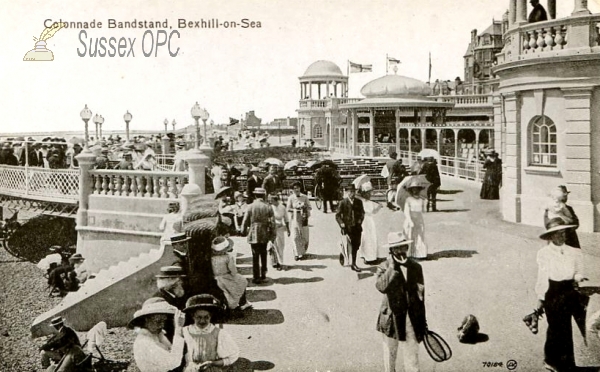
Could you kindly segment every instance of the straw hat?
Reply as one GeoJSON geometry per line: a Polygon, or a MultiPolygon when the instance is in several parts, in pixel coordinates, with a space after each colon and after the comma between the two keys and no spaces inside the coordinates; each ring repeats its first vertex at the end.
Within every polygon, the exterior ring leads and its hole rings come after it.
{"type": "Polygon", "coordinates": [[[258,187],[254,189],[253,193],[256,195],[266,195],[266,190],[264,188],[258,187]]]}
{"type": "Polygon", "coordinates": [[[141,309],[135,312],[132,320],[127,324],[128,328],[140,327],[143,326],[143,320],[146,316],[158,314],[170,315],[174,315],[177,309],[177,308],[173,306],[168,304],[163,298],[157,297],[152,297],[144,302],[141,309]]]}
{"type": "Polygon", "coordinates": [[[161,267],[160,272],[161,273],[155,276],[155,277],[160,279],[169,278],[181,278],[185,277],[183,268],[179,266],[164,266],[166,267],[161,267]]]}
{"type": "Polygon", "coordinates": [[[557,217],[549,220],[545,227],[546,227],[546,231],[539,236],[540,238],[545,240],[549,240],[552,234],[557,231],[569,229],[578,226],[576,225],[568,225],[561,217],[557,217]]]}
{"type": "Polygon", "coordinates": [[[60,316],[58,316],[52,319],[51,320],[51,325],[56,328],[59,328],[64,325],[64,318],[60,316]]]}
{"type": "Polygon", "coordinates": [[[219,237],[214,238],[212,242],[211,247],[213,251],[218,252],[231,251],[233,248],[234,242],[230,239],[226,238],[222,236],[217,236],[219,237]]]}
{"type": "Polygon", "coordinates": [[[220,302],[213,296],[209,294],[198,294],[200,295],[195,295],[189,298],[186,302],[186,306],[182,312],[188,313],[192,312],[198,309],[209,310],[207,311],[213,312],[216,310],[220,309],[220,302]]]}
{"type": "Polygon", "coordinates": [[[414,241],[412,240],[407,240],[404,234],[399,232],[389,232],[387,238],[387,247],[391,249],[392,248],[410,244],[414,241]]]}
{"type": "Polygon", "coordinates": [[[373,190],[373,186],[371,182],[366,182],[361,185],[361,191],[366,192],[372,191],[373,190]]]}
{"type": "Polygon", "coordinates": [[[82,253],[75,253],[69,258],[69,262],[82,262],[86,259],[80,254],[82,253]]]}

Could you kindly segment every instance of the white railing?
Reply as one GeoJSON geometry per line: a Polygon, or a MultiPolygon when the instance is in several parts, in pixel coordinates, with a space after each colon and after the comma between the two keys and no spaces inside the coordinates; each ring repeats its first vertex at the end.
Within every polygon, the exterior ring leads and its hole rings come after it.
{"type": "MultiPolygon", "coordinates": [[[[477,161],[473,159],[468,159],[464,158],[440,156],[438,167],[440,174],[475,181],[483,181],[485,173],[485,169],[483,169],[483,161],[477,161]]],[[[398,157],[402,159],[405,165],[410,166],[417,160],[418,153],[405,151],[402,150],[398,152],[398,157]]]]}
{"type": "Polygon", "coordinates": [[[435,98],[437,102],[454,103],[455,107],[470,106],[478,106],[487,105],[491,106],[493,103],[493,98],[491,94],[487,94],[485,95],[457,95],[453,96],[449,95],[439,96],[433,96],[430,98],[435,98]]]}
{"type": "Polygon", "coordinates": [[[27,167],[0,165],[0,194],[7,195],[29,199],[34,199],[50,201],[55,201],[74,204],[78,202],[79,184],[79,170],[73,169],[50,169],[34,167],[27,167]]]}
{"type": "Polygon", "coordinates": [[[334,145],[334,151],[337,153],[347,155],[352,155],[351,146],[352,145],[346,142],[335,142],[334,145]]]}
{"type": "Polygon", "coordinates": [[[174,162],[175,155],[171,154],[158,154],[155,156],[156,160],[156,166],[157,170],[164,171],[172,171],[174,162]]]}
{"type": "Polygon", "coordinates": [[[323,108],[327,107],[327,100],[319,100],[310,99],[306,100],[300,100],[299,107],[302,108],[323,108]]]}
{"type": "Polygon", "coordinates": [[[153,198],[174,199],[178,198],[184,185],[188,182],[188,172],[141,171],[103,170],[91,170],[89,172],[92,178],[92,194],[101,195],[110,195],[126,197],[140,197],[153,198]]]}

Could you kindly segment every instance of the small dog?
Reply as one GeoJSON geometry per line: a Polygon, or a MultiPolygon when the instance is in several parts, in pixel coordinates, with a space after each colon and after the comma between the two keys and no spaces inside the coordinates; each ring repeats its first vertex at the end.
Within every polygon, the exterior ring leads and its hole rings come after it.
{"type": "Polygon", "coordinates": [[[470,314],[464,318],[461,325],[458,329],[457,337],[461,343],[475,343],[477,340],[477,338],[480,328],[478,320],[475,316],[470,314]]]}

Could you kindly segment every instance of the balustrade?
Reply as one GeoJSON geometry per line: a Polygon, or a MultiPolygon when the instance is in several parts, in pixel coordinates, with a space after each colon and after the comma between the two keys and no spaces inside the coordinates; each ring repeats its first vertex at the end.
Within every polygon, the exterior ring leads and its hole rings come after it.
{"type": "Polygon", "coordinates": [[[471,106],[478,105],[476,106],[487,105],[492,105],[492,94],[486,95],[466,95],[444,96],[433,96],[438,102],[453,103],[455,104],[455,107],[466,106],[471,106]]]}
{"type": "Polygon", "coordinates": [[[9,195],[19,197],[46,200],[54,200],[69,203],[76,203],[78,199],[79,183],[78,177],[80,171],[72,169],[50,169],[34,167],[9,166],[3,165],[0,168],[0,194],[9,195]]]}
{"type": "Polygon", "coordinates": [[[156,171],[158,172],[138,171],[108,170],[93,170],[89,172],[93,180],[92,182],[93,188],[92,193],[99,195],[110,195],[126,197],[161,198],[175,199],[178,198],[184,185],[188,182],[188,172],[172,172],[156,171]]]}

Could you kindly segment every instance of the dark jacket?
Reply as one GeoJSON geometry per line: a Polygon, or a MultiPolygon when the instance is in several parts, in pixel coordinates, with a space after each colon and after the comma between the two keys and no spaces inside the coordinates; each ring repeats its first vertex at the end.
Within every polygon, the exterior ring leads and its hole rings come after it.
{"type": "Polygon", "coordinates": [[[538,4],[534,6],[531,12],[528,17],[528,22],[531,23],[543,21],[547,21],[547,14],[544,8],[541,4],[538,3],[538,4]]]}
{"type": "Polygon", "coordinates": [[[254,196],[253,192],[257,187],[261,187],[263,183],[263,181],[260,177],[256,177],[256,181],[252,175],[249,179],[248,177],[247,186],[247,190],[248,198],[251,202],[254,200],[254,196]]]}
{"type": "MultiPolygon", "coordinates": [[[[424,279],[421,265],[411,259],[407,259],[407,279],[405,279],[399,264],[390,257],[378,267],[377,272],[376,288],[384,295],[381,305],[376,329],[391,338],[402,341],[406,341],[406,319],[407,311],[418,341],[422,342],[426,329],[426,317],[424,301],[419,298],[419,285],[424,286],[424,279]]],[[[421,293],[424,299],[424,288],[421,293]]]]}
{"type": "MultiPolygon", "coordinates": [[[[576,230],[579,226],[579,220],[573,209],[570,205],[565,205],[567,209],[573,217],[573,221],[568,224],[576,225],[576,227],[569,229],[565,230],[565,244],[572,247],[577,248],[581,248],[581,247],[576,230]]],[[[549,219],[546,212],[544,215],[544,224],[547,225],[549,221],[549,219]]]]}
{"type": "Polygon", "coordinates": [[[276,194],[277,192],[281,192],[283,188],[282,183],[280,179],[277,175],[273,175],[269,174],[264,179],[262,183],[262,188],[266,189],[267,195],[276,194]]]}
{"type": "Polygon", "coordinates": [[[40,349],[44,351],[48,351],[55,350],[67,344],[71,343],[78,346],[82,346],[76,333],[71,327],[63,326],[60,330],[47,341],[40,349]]]}
{"type": "Polygon", "coordinates": [[[388,186],[394,183],[400,183],[406,175],[406,170],[405,165],[401,164],[401,160],[391,159],[385,164],[388,170],[388,175],[387,180],[388,186]]]}
{"type": "Polygon", "coordinates": [[[345,226],[344,228],[347,233],[356,232],[362,232],[362,223],[364,219],[364,209],[363,204],[361,200],[355,197],[353,204],[348,198],[344,198],[339,204],[338,209],[336,213],[336,220],[341,227],[342,222],[345,226]]]}
{"type": "Polygon", "coordinates": [[[438,187],[441,185],[441,181],[439,171],[437,165],[435,161],[428,160],[424,162],[419,174],[424,174],[429,182],[434,186],[438,187]]]}

